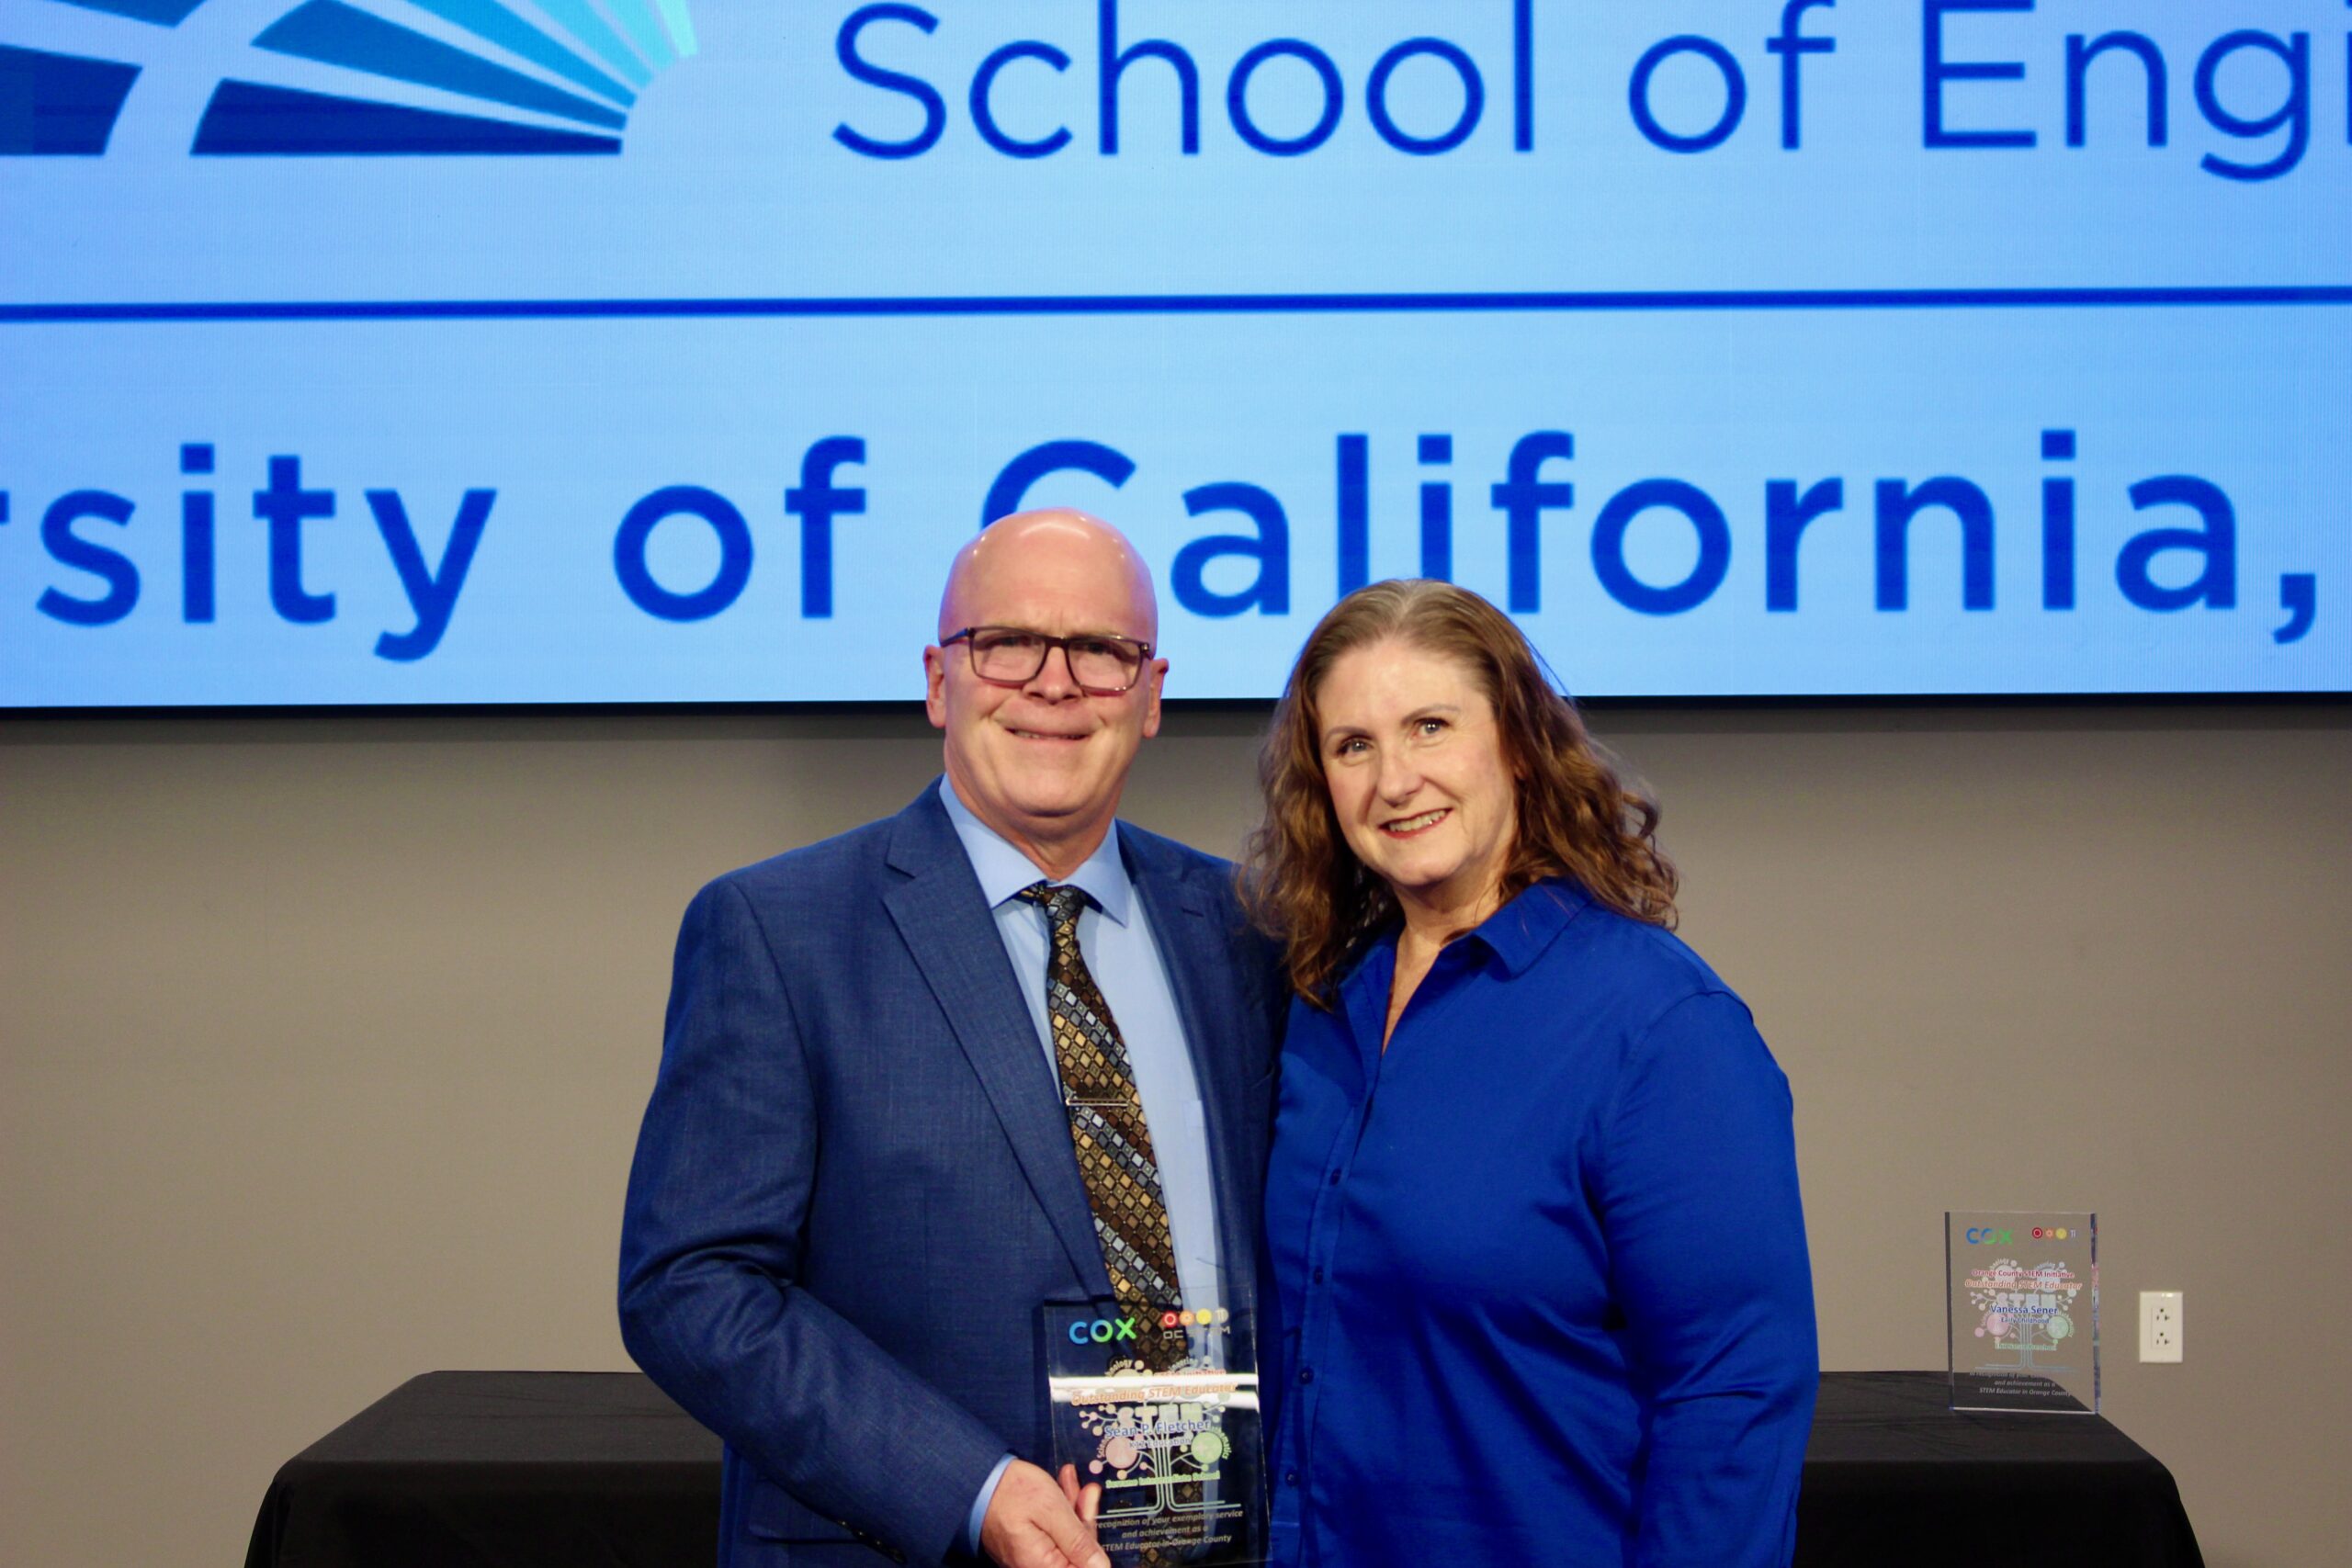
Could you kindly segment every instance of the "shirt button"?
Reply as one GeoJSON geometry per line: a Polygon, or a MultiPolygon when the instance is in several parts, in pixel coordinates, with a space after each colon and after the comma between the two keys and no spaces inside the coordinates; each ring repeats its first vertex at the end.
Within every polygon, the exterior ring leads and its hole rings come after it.
{"type": "Polygon", "coordinates": [[[1301,1384],[1311,1384],[1316,1377],[1312,1368],[1301,1368],[1299,1374],[1299,1381],[1301,1384]]]}
{"type": "Polygon", "coordinates": [[[1312,1282],[1318,1284],[1324,1282],[1326,1276],[1326,1269],[1321,1266],[1317,1266],[1312,1271],[1312,1282]]]}
{"type": "Polygon", "coordinates": [[[1295,1470],[1291,1470],[1284,1472],[1283,1481],[1286,1485],[1295,1487],[1298,1483],[1298,1472],[1295,1470]]]}
{"type": "Polygon", "coordinates": [[[1341,1171],[1335,1169],[1329,1174],[1329,1184],[1335,1187],[1341,1182],[1341,1171]]]}

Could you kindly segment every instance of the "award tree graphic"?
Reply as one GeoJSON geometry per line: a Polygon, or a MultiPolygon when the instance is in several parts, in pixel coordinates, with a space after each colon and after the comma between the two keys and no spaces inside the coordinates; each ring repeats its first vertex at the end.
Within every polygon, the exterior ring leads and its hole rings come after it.
{"type": "MultiPolygon", "coordinates": [[[[629,111],[659,72],[698,51],[686,0],[302,0],[264,25],[215,86],[191,134],[189,152],[205,156],[613,154],[620,150],[629,111]]],[[[124,22],[122,60],[0,43],[0,155],[100,155],[143,68],[207,0],[37,0],[43,8],[97,14],[124,22]]]]}
{"type": "Polygon", "coordinates": [[[1990,1339],[1996,1351],[2014,1357],[2013,1366],[2033,1369],[2036,1354],[2054,1352],[2075,1333],[2070,1309],[2083,1283],[2064,1265],[2050,1261],[2026,1267],[2014,1258],[2000,1258],[1971,1274],[1965,1284],[1971,1304],[1980,1314],[1973,1335],[1990,1339]]]}
{"type": "MultiPolygon", "coordinates": [[[[1224,1392],[1209,1388],[1187,1391],[1166,1404],[1148,1401],[1095,1404],[1080,1408],[1079,1424],[1098,1439],[1094,1457],[1082,1467],[1082,1481],[1099,1481],[1107,1487],[1100,1517],[1111,1520],[1173,1513],[1215,1512],[1216,1505],[1200,1496],[1196,1483],[1188,1495],[1185,1485],[1216,1479],[1220,1463],[1234,1452],[1233,1440],[1223,1431],[1224,1392]]],[[[1142,1361],[1113,1362],[1105,1376],[1144,1382],[1157,1375],[1142,1361]]],[[[1186,1359],[1160,1376],[1180,1379],[1186,1373],[1216,1372],[1209,1361],[1186,1359]]]]}

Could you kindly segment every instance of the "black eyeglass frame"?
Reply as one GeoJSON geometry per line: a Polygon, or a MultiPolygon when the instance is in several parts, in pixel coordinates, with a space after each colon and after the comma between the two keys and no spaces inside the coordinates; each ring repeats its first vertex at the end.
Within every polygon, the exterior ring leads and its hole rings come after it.
{"type": "Polygon", "coordinates": [[[1090,695],[1102,696],[1123,694],[1137,686],[1153,655],[1154,644],[1117,634],[1084,633],[1065,637],[1050,636],[1026,627],[997,625],[969,626],[939,639],[942,649],[961,641],[967,647],[967,665],[975,678],[996,685],[1022,686],[1037,678],[1056,649],[1060,649],[1074,683],[1090,695]],[[984,674],[978,669],[978,650],[973,639],[980,634],[994,632],[1011,633],[1037,639],[1040,652],[1035,668],[1018,680],[984,674]],[[1075,664],[1070,656],[1070,644],[1088,641],[1123,645],[1136,649],[1134,671],[1125,685],[1114,687],[1094,686],[1078,680],[1075,664]]]}

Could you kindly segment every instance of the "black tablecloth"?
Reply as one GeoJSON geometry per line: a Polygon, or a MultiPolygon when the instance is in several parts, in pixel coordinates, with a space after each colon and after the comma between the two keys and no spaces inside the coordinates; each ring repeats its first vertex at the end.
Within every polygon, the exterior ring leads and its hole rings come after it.
{"type": "Polygon", "coordinates": [[[1803,1476],[1796,1562],[1806,1568],[1978,1568],[1989,1562],[2202,1568],[2202,1560],[2175,1483],[2165,1466],[2100,1416],[1958,1412],[1948,1409],[1949,1379],[1939,1371],[1824,1373],[1803,1476]]]}
{"type": "MultiPolygon", "coordinates": [[[[273,1480],[254,1526],[246,1568],[708,1568],[717,1552],[718,1443],[637,1373],[435,1372],[413,1379],[288,1461],[273,1480]]],[[[2163,1465],[2101,1417],[1957,1413],[1945,1409],[1946,1378],[1931,1372],[1825,1373],[1804,1476],[1796,1562],[1806,1568],[1978,1568],[1990,1558],[2143,1568],[2201,1568],[2201,1559],[2173,1480],[2163,1465]]]]}
{"type": "Polygon", "coordinates": [[[638,1373],[442,1371],[414,1377],[288,1461],[269,1486],[248,1549],[247,1568],[709,1568],[718,1555],[719,1441],[638,1373]]]}

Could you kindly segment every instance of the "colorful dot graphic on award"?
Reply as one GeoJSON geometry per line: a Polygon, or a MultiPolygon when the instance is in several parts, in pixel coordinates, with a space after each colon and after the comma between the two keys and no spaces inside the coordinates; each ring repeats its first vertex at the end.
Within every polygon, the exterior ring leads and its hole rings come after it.
{"type": "Polygon", "coordinates": [[[255,3],[252,0],[22,0],[0,25],[0,98],[13,107],[0,120],[0,156],[98,156],[107,152],[126,116],[147,112],[193,115],[173,140],[198,156],[617,154],[632,107],[662,70],[698,51],[686,0],[348,0],[255,3]]]}

